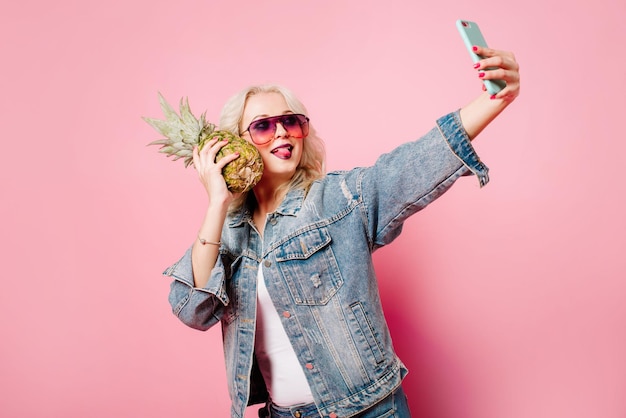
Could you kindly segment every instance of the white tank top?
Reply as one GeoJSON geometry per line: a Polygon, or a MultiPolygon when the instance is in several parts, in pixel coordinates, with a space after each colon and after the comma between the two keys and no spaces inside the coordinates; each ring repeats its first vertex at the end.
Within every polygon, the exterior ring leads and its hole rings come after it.
{"type": "Polygon", "coordinates": [[[313,397],[301,365],[281,323],[281,320],[273,304],[265,284],[261,266],[259,266],[257,280],[257,314],[255,348],[256,357],[272,401],[278,406],[290,406],[309,403],[313,403],[313,397]]]}

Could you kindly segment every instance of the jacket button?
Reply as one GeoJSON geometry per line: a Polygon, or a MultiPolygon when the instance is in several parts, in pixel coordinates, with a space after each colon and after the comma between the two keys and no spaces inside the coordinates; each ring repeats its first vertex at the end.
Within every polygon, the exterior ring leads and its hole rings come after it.
{"type": "Polygon", "coordinates": [[[290,312],[286,311],[284,311],[282,315],[286,318],[289,318],[291,316],[290,312]]]}
{"type": "Polygon", "coordinates": [[[271,261],[267,260],[265,260],[264,264],[266,267],[270,267],[271,265],[271,261]]]}
{"type": "Polygon", "coordinates": [[[312,370],[314,366],[312,365],[314,364],[308,363],[304,366],[308,369],[311,370],[312,370]]]}

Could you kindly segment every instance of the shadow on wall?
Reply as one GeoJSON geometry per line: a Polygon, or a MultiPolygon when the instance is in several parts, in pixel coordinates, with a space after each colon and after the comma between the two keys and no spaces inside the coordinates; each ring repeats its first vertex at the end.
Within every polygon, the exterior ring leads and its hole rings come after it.
{"type": "Polygon", "coordinates": [[[422,303],[428,295],[420,290],[427,279],[414,267],[421,264],[413,260],[408,264],[406,259],[392,250],[383,249],[378,252],[375,257],[381,296],[386,318],[397,353],[410,372],[403,382],[408,399],[412,414],[416,416],[434,418],[446,418],[457,416],[458,410],[464,410],[471,402],[471,389],[463,369],[443,341],[432,333],[433,325],[429,323],[429,314],[427,310],[428,303],[422,303]]]}

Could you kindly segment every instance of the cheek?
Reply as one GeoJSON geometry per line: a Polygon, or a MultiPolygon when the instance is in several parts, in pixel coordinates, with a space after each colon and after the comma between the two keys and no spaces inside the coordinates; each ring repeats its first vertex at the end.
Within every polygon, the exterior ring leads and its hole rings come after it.
{"type": "Polygon", "coordinates": [[[249,135],[247,133],[240,137],[243,139],[249,144],[256,148],[261,155],[264,160],[265,160],[264,153],[264,149],[267,148],[265,145],[260,145],[260,146],[256,144],[251,140],[249,135]]]}
{"type": "Polygon", "coordinates": [[[256,145],[257,150],[258,150],[262,160],[265,165],[267,165],[271,160],[272,155],[270,151],[269,152],[269,147],[257,146],[256,145]]]}
{"type": "Polygon", "coordinates": [[[241,138],[250,144],[258,148],[252,141],[250,136],[248,132],[245,132],[244,134],[239,137],[241,138]]]}
{"type": "Polygon", "coordinates": [[[303,139],[299,139],[298,142],[297,150],[298,154],[298,157],[301,161],[304,151],[304,141],[303,139]]]}

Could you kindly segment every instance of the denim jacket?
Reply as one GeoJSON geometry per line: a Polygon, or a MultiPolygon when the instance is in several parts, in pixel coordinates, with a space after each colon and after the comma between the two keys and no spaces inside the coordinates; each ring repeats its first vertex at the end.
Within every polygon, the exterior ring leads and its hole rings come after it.
{"type": "Polygon", "coordinates": [[[247,405],[265,401],[268,395],[254,358],[254,345],[256,316],[257,269],[262,268],[269,293],[306,376],[320,414],[325,417],[347,417],[352,416],[381,400],[400,384],[407,371],[395,353],[382,309],[371,255],[374,250],[392,242],[400,233],[405,220],[441,195],[463,174],[476,174],[481,186],[488,182],[487,168],[478,158],[461,124],[458,111],[439,118],[433,129],[417,141],[404,144],[379,158],[373,166],[329,173],[305,190],[291,190],[276,211],[268,215],[262,239],[252,221],[252,213],[246,208],[227,217],[221,239],[220,255],[205,288],[194,288],[190,248],[179,261],[163,273],[173,278],[169,299],[175,315],[188,326],[204,331],[221,321],[229,393],[232,401],[231,417],[242,418],[247,405]]]}

